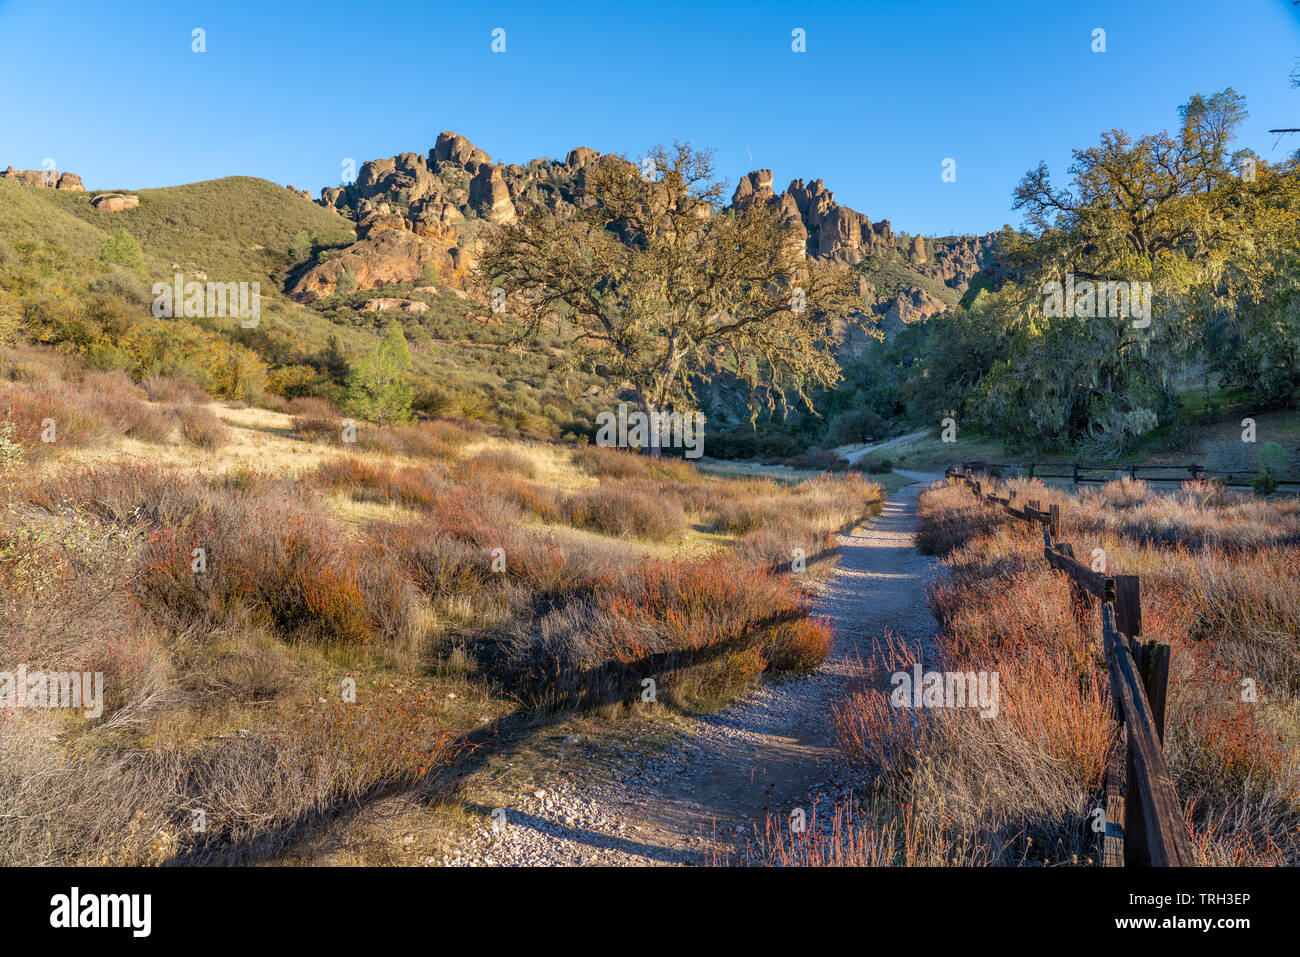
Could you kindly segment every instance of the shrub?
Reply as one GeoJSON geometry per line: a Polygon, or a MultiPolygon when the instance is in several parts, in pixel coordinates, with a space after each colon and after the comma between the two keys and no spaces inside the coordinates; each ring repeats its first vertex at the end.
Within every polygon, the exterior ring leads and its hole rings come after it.
{"type": "Polygon", "coordinates": [[[204,400],[206,396],[198,382],[191,377],[185,376],[166,376],[153,371],[143,377],[140,384],[150,400],[155,402],[192,403],[204,400]]]}
{"type": "Polygon", "coordinates": [[[572,494],[564,504],[569,522],[576,527],[614,535],[631,535],[656,541],[663,541],[682,535],[687,527],[687,517],[679,504],[671,499],[657,495],[640,484],[623,482],[608,484],[572,494]]]}
{"type": "Polygon", "coordinates": [[[182,528],[158,528],[142,548],[134,579],[134,593],[152,618],[180,632],[192,627],[211,629],[237,623],[244,611],[290,636],[351,643],[399,635],[410,625],[413,609],[404,579],[386,564],[382,551],[344,535],[318,502],[311,504],[274,483],[234,496],[213,494],[209,508],[182,528]],[[204,548],[203,570],[196,573],[194,548],[204,548]]]}
{"type": "Polygon", "coordinates": [[[178,406],[175,410],[183,438],[191,444],[206,450],[213,450],[227,444],[229,440],[229,430],[208,406],[192,404],[178,406]]]}
{"type": "Polygon", "coordinates": [[[592,476],[599,478],[632,479],[670,479],[685,482],[699,481],[699,474],[695,468],[683,460],[663,457],[656,458],[620,448],[589,445],[580,447],[571,454],[575,465],[592,476]]]}
{"type": "Polygon", "coordinates": [[[105,242],[101,250],[100,257],[104,262],[136,269],[143,269],[144,263],[142,252],[139,244],[135,239],[125,228],[119,227],[109,237],[105,242]]]}
{"type": "Polygon", "coordinates": [[[300,397],[290,401],[286,410],[292,417],[293,428],[300,437],[315,441],[339,441],[341,434],[341,417],[335,408],[323,399],[306,397],[300,397]]]}

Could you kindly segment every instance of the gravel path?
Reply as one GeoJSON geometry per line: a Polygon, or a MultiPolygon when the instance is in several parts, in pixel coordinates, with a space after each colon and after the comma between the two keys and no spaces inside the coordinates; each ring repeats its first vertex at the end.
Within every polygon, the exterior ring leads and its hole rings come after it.
{"type": "Polygon", "coordinates": [[[436,863],[455,865],[624,865],[745,863],[768,818],[785,822],[796,807],[819,819],[848,791],[848,776],[829,740],[830,709],[848,690],[856,660],[870,656],[873,639],[887,631],[922,646],[933,637],[935,625],[922,593],[932,560],[915,551],[916,501],[922,488],[942,476],[903,472],[915,482],[890,496],[881,515],[849,535],[840,535],[841,562],[818,592],[815,611],[831,620],[836,642],[829,658],[810,676],[769,682],[749,697],[726,710],[698,719],[685,737],[654,753],[620,781],[592,786],[556,781],[550,787],[521,795],[502,822],[488,823],[455,853],[436,863]]]}

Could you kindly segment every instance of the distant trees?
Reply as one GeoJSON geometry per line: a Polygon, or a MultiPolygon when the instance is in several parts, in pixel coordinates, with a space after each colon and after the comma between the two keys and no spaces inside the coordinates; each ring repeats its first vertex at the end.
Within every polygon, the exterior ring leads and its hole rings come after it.
{"type": "Polygon", "coordinates": [[[726,371],[748,385],[752,408],[785,409],[789,397],[811,406],[810,391],[837,383],[840,374],[833,350],[839,339],[834,324],[856,306],[849,271],[804,259],[801,242],[774,206],[758,203],[723,213],[723,184],[715,180],[711,152],[676,143],[672,151],[656,146],[641,166],[611,156],[587,171],[583,210],[566,220],[539,208],[522,221],[493,229],[478,270],[481,288],[503,290],[512,312],[527,317],[535,329],[549,313],[568,319],[578,327],[577,345],[591,361],[604,366],[612,383],[630,383],[646,413],[695,408],[692,378],[707,371],[726,371]]]}
{"type": "Polygon", "coordinates": [[[383,425],[407,421],[411,416],[411,406],[415,391],[406,376],[412,365],[411,354],[400,323],[393,319],[387,327],[383,336],[368,353],[353,366],[348,383],[346,406],[349,412],[361,418],[383,425]]]}
{"type": "Polygon", "coordinates": [[[903,399],[909,419],[934,426],[951,413],[961,426],[1006,439],[1012,447],[1031,451],[1084,446],[1113,453],[1176,415],[1179,403],[1175,377],[1201,366],[1224,388],[1246,391],[1263,404],[1294,405],[1300,382],[1300,188],[1296,159],[1271,165],[1247,150],[1233,150],[1234,137],[1246,114],[1244,99],[1230,88],[1210,96],[1194,95],[1180,109],[1178,130],[1135,137],[1119,129],[1102,135],[1099,145],[1074,151],[1068,184],[1055,184],[1042,163],[1023,177],[1014,198],[1035,233],[1000,236],[997,268],[973,280],[962,307],[907,328],[872,355],[869,370],[848,369],[858,395],[879,412],[903,399]],[[1101,283],[1150,283],[1150,323],[1135,309],[1115,311],[1109,293],[1096,294],[1101,283]],[[1080,308],[1048,309],[1048,283],[1068,281],[1078,289],[1093,289],[1080,308]]]}

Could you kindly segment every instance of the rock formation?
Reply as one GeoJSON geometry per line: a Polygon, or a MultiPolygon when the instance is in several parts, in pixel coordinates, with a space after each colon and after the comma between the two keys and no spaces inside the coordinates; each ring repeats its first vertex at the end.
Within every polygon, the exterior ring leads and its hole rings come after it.
{"type": "Polygon", "coordinates": [[[427,303],[414,300],[394,298],[376,298],[365,301],[361,311],[375,311],[379,312],[396,311],[405,313],[418,314],[428,312],[430,307],[427,303]]]}
{"type": "MultiPolygon", "coordinates": [[[[341,256],[307,270],[289,292],[304,302],[329,293],[344,268],[351,268],[363,290],[385,281],[384,276],[417,274],[430,261],[438,269],[439,282],[464,291],[483,236],[477,222],[511,223],[538,207],[567,219],[595,201],[584,194],[588,175],[598,164],[626,161],[584,146],[571,149],[563,160],[537,159],[523,165],[494,163],[489,154],[458,133],[443,131],[427,154],[407,153],[363,163],[354,182],[321,190],[318,203],[358,222],[358,242],[341,256]],[[383,232],[402,234],[404,239],[379,239],[383,232]],[[382,264],[380,256],[399,256],[399,262],[382,264]]],[[[822,180],[793,180],[781,194],[774,191],[772,170],[754,170],[740,179],[731,198],[733,209],[760,202],[777,208],[790,227],[795,245],[803,255],[851,267],[875,256],[898,262],[914,272],[936,279],[960,292],[987,260],[984,243],[991,237],[954,237],[928,243],[918,236],[901,249],[888,220],[873,221],[866,215],[836,202],[822,180]]],[[[874,302],[879,313],[891,310],[905,319],[940,311],[945,305],[917,287],[874,302]]]]}
{"type": "Polygon", "coordinates": [[[139,206],[139,197],[135,195],[109,193],[95,196],[90,201],[91,205],[102,212],[119,212],[139,206]]]}
{"type": "Polygon", "coordinates": [[[79,176],[75,174],[66,172],[60,174],[55,170],[15,170],[11,164],[0,174],[0,178],[13,181],[21,185],[36,188],[49,188],[69,191],[86,192],[85,188],[79,176]]]}

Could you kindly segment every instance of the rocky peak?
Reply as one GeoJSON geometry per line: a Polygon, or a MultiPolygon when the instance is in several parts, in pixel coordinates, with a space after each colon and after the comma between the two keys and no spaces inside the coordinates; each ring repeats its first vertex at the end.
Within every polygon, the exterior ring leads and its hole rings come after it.
{"type": "MultiPolygon", "coordinates": [[[[567,219],[595,202],[584,193],[588,175],[598,164],[623,161],[620,157],[583,146],[569,150],[564,159],[535,159],[523,165],[493,163],[489,154],[458,133],[443,131],[427,154],[408,152],[363,163],[353,183],[321,190],[319,203],[358,222],[358,238],[351,267],[364,289],[368,279],[418,273],[427,262],[434,265],[443,284],[464,287],[482,239],[482,230],[464,229],[467,220],[481,219],[491,223],[512,223],[532,209],[542,208],[567,219]],[[402,265],[388,269],[372,260],[381,254],[402,256],[402,265]],[[407,235],[400,243],[393,238],[399,232],[407,235]]],[[[793,179],[783,193],[773,191],[774,172],[762,168],[740,178],[732,197],[732,209],[762,202],[777,209],[791,228],[796,249],[804,255],[851,267],[872,255],[906,259],[910,269],[961,290],[983,263],[983,257],[956,241],[934,250],[917,236],[906,249],[901,251],[888,220],[873,222],[864,214],[838,203],[822,179],[793,179]]],[[[340,268],[325,262],[305,272],[292,291],[296,295],[327,295],[340,268]]]]}
{"type": "Polygon", "coordinates": [[[491,157],[485,152],[477,148],[465,137],[450,131],[443,131],[437,138],[434,148],[429,152],[429,166],[436,168],[440,163],[450,163],[466,169],[471,175],[477,173],[480,165],[491,165],[491,157]]]}
{"type": "Polygon", "coordinates": [[[754,170],[741,178],[732,196],[732,206],[738,206],[748,202],[765,201],[775,198],[775,194],[772,189],[773,177],[772,170],[754,170]]]}

